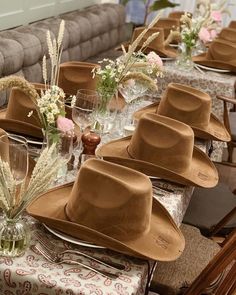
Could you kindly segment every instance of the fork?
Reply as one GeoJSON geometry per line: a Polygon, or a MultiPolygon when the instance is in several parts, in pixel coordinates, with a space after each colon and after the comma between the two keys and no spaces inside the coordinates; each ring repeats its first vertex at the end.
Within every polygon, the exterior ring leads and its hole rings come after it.
{"type": "Polygon", "coordinates": [[[63,264],[78,265],[83,267],[96,273],[106,277],[110,279],[115,279],[119,276],[116,274],[110,273],[103,270],[99,270],[88,265],[82,263],[75,260],[69,259],[65,259],[62,257],[60,257],[53,252],[51,252],[46,248],[45,248],[39,243],[38,242],[35,246],[36,249],[49,261],[56,264],[63,264]]]}
{"type": "Polygon", "coordinates": [[[107,267],[117,270],[124,270],[125,268],[125,266],[121,264],[114,262],[107,262],[103,260],[89,255],[78,250],[75,250],[69,249],[61,251],[58,248],[58,252],[55,248],[55,245],[51,242],[48,240],[46,241],[42,235],[38,232],[35,232],[35,235],[39,242],[43,247],[43,248],[47,248],[49,252],[54,252],[54,254],[61,258],[66,254],[74,254],[82,256],[94,261],[107,267]]]}

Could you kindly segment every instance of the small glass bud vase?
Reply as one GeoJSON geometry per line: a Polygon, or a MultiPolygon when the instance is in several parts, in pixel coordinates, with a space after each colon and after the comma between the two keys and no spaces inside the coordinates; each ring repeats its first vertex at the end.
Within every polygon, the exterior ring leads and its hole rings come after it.
{"type": "Polygon", "coordinates": [[[186,44],[185,43],[181,43],[180,46],[180,54],[177,59],[176,64],[178,66],[182,69],[185,70],[190,70],[194,68],[194,64],[192,60],[192,53],[193,47],[186,46],[186,44]]]}
{"type": "Polygon", "coordinates": [[[0,256],[4,256],[13,257],[22,256],[25,252],[29,245],[30,237],[30,229],[27,224],[21,217],[12,219],[10,218],[4,217],[0,222],[0,256]]]}

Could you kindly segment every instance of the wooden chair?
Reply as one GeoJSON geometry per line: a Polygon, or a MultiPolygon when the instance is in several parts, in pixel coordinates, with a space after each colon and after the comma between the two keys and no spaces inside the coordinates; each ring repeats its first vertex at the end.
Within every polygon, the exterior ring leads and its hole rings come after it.
{"type": "Polygon", "coordinates": [[[236,99],[232,99],[221,95],[222,96],[217,96],[217,98],[223,101],[223,118],[225,126],[230,134],[231,134],[231,141],[227,143],[228,155],[227,163],[228,161],[228,163],[233,165],[233,151],[236,146],[236,99]],[[233,103],[233,107],[228,111],[230,103],[232,105],[233,103]]]}
{"type": "Polygon", "coordinates": [[[216,187],[207,189],[195,188],[192,196],[187,210],[184,217],[183,222],[184,223],[194,226],[200,229],[201,233],[206,236],[211,237],[217,233],[221,235],[226,235],[236,228],[236,195],[231,192],[227,185],[222,183],[218,183],[216,187]]]}
{"type": "Polygon", "coordinates": [[[184,251],[180,258],[173,262],[157,262],[156,268],[151,285],[150,290],[156,292],[161,295],[175,295],[179,294],[190,295],[201,295],[205,294],[226,295],[233,295],[236,290],[236,231],[232,232],[223,245],[222,248],[215,242],[202,236],[197,228],[182,224],[181,229],[185,237],[186,242],[186,246],[184,251]]]}

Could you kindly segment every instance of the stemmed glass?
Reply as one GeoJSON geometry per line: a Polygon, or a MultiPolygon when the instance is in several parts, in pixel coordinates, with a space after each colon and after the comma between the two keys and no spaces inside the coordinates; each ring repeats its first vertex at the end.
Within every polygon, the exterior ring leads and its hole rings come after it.
{"type": "Polygon", "coordinates": [[[94,121],[94,118],[93,113],[95,109],[97,102],[98,98],[98,94],[95,90],[85,89],[81,89],[77,91],[77,92],[75,105],[72,110],[72,118],[75,124],[80,127],[81,133],[83,133],[85,129],[91,127],[94,121]]]}
{"type": "MultiPolygon", "coordinates": [[[[72,110],[72,119],[76,125],[80,128],[81,134],[85,131],[85,129],[89,128],[91,129],[93,125],[95,120],[94,115],[94,111],[96,107],[98,99],[98,94],[95,90],[87,89],[79,89],[77,92],[75,105],[72,110]]],[[[82,144],[81,140],[77,138],[76,142],[74,145],[74,154],[77,159],[78,159],[82,151],[82,144]]]]}
{"type": "Polygon", "coordinates": [[[134,128],[134,123],[132,119],[132,115],[134,111],[136,111],[139,106],[140,103],[145,96],[149,96],[150,94],[150,90],[148,84],[138,80],[131,79],[131,80],[119,86],[119,90],[122,95],[127,103],[125,111],[123,116],[124,118],[122,122],[123,126],[121,127],[125,128],[132,129],[134,128]]]}
{"type": "Polygon", "coordinates": [[[28,171],[28,148],[27,141],[24,137],[15,135],[3,135],[1,136],[0,137],[0,159],[7,164],[17,185],[20,185],[25,179],[27,175],[28,171]]]}

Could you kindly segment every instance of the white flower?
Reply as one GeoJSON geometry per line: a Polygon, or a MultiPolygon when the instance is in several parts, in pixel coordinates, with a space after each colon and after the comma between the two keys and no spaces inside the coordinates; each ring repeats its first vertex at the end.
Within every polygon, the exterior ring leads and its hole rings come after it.
{"type": "Polygon", "coordinates": [[[29,112],[27,116],[27,117],[31,117],[33,113],[33,110],[29,112]]]}

